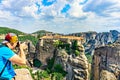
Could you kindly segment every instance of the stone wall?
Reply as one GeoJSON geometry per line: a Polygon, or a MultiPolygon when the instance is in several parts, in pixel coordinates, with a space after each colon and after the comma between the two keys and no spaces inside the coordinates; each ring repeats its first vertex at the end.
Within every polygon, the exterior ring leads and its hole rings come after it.
{"type": "Polygon", "coordinates": [[[92,76],[92,80],[120,80],[120,45],[118,44],[113,44],[113,45],[97,48],[95,50],[95,52],[93,57],[92,70],[92,74],[93,72],[92,76]],[[112,76],[112,77],[109,75],[110,73],[112,76]],[[106,76],[103,75],[106,74],[106,76]]]}

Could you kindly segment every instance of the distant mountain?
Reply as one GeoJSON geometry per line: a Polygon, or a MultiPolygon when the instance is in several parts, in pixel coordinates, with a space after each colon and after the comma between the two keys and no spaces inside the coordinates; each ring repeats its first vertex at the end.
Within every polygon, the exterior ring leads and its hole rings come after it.
{"type": "Polygon", "coordinates": [[[34,34],[38,36],[39,37],[41,37],[49,33],[52,34],[54,33],[49,31],[44,30],[41,30],[37,31],[31,34],[34,34]]]}
{"type": "Polygon", "coordinates": [[[18,30],[10,28],[4,27],[0,27],[0,34],[6,34],[10,32],[13,33],[21,35],[19,34],[26,34],[18,30]]]}
{"type": "Polygon", "coordinates": [[[41,34],[50,33],[54,33],[49,31],[44,30],[41,30],[37,31],[31,34],[41,34]]]}
{"type": "Polygon", "coordinates": [[[79,36],[77,37],[82,36],[84,38],[85,42],[84,44],[85,50],[86,53],[93,54],[94,53],[94,49],[98,47],[112,44],[116,42],[120,43],[120,32],[119,32],[116,30],[111,30],[108,32],[103,32],[99,33],[90,31],[91,32],[87,32],[73,33],[68,35],[73,36],[79,36]]]}

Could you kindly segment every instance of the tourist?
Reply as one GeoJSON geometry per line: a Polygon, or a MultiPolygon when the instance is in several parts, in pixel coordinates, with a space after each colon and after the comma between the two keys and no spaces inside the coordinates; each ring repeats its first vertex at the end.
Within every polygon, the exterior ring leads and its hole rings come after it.
{"type": "Polygon", "coordinates": [[[28,46],[24,43],[19,44],[18,37],[17,38],[16,34],[12,33],[8,33],[5,37],[5,39],[0,45],[0,80],[12,80],[15,76],[16,75],[12,66],[12,63],[19,65],[26,65],[26,55],[24,53],[24,49],[28,48],[26,47],[28,46]],[[17,54],[15,54],[13,50],[16,48],[17,45],[19,49],[19,53],[17,54]]]}

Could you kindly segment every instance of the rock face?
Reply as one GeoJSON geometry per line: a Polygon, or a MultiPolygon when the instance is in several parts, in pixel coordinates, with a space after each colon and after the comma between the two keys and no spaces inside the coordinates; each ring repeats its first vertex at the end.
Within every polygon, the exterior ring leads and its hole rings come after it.
{"type": "Polygon", "coordinates": [[[95,50],[94,56],[93,57],[92,70],[93,71],[92,80],[120,80],[120,44],[114,44],[112,45],[103,47],[97,48],[95,50]]]}
{"type": "Polygon", "coordinates": [[[79,48],[81,52],[79,53],[82,53],[78,56],[77,57],[71,54],[72,55],[68,55],[64,49],[56,51],[59,53],[55,53],[58,55],[55,57],[55,63],[53,64],[61,64],[64,69],[67,73],[65,80],[89,80],[89,74],[88,69],[89,65],[88,67],[88,62],[86,57],[84,53],[84,47],[81,45],[78,46],[81,48],[79,48]]]}
{"type": "Polygon", "coordinates": [[[30,67],[34,66],[33,65],[33,60],[35,57],[35,50],[36,50],[34,45],[33,45],[32,41],[28,40],[25,41],[26,45],[28,45],[27,51],[26,49],[25,52],[27,60],[27,65],[30,67]]]}
{"type": "Polygon", "coordinates": [[[15,71],[16,73],[15,80],[33,80],[28,69],[16,69],[15,71]]]}
{"type": "Polygon", "coordinates": [[[31,41],[26,41],[26,42],[28,46],[28,57],[30,60],[34,58],[35,56],[35,52],[36,48],[35,47],[31,41]]]}
{"type": "MultiPolygon", "coordinates": [[[[68,73],[64,79],[65,80],[90,80],[89,68],[90,68],[86,57],[85,54],[86,53],[91,53],[89,54],[93,55],[92,72],[92,78],[91,80],[120,80],[120,49],[120,45],[113,44],[114,42],[120,43],[119,38],[119,32],[118,32],[114,30],[113,31],[102,33],[91,32],[89,33],[83,33],[80,35],[74,35],[76,36],[80,36],[82,35],[85,40],[84,46],[83,46],[80,41],[79,45],[77,48],[80,52],[79,56],[77,56],[76,57],[75,52],[71,52],[69,55],[65,49],[56,49],[54,45],[54,40],[52,39],[40,39],[37,44],[36,47],[36,49],[35,58],[39,59],[43,64],[43,65],[47,65],[47,60],[53,57],[55,57],[55,63],[53,64],[61,64],[65,71],[68,73]],[[106,46],[106,45],[110,45],[111,46],[106,46]],[[111,75],[112,76],[107,76],[107,75],[111,75]],[[104,76],[106,75],[107,77],[104,76]],[[113,45],[111,45],[112,43],[113,45]]],[[[72,47],[72,41],[70,40],[65,40],[63,41],[70,44],[70,47],[72,47]]]]}
{"type": "MultiPolygon", "coordinates": [[[[69,34],[72,35],[77,36],[81,36],[83,37],[85,41],[84,43],[85,53],[87,53],[93,55],[94,53],[94,49],[98,47],[104,46],[108,44],[110,44],[116,42],[116,40],[117,40],[119,36],[119,32],[115,30],[111,30],[110,32],[105,32],[101,33],[91,32],[81,33],[69,34]]],[[[50,58],[54,55],[55,51],[55,47],[53,45],[53,41],[55,40],[51,39],[47,40],[48,39],[40,39],[37,44],[36,46],[36,50],[35,53],[34,58],[40,59],[41,62],[45,64],[47,64],[46,61],[46,60],[50,58]]],[[[71,45],[71,41],[69,41],[70,43],[71,45]]]]}
{"type": "Polygon", "coordinates": [[[45,40],[41,39],[40,39],[37,44],[36,47],[36,51],[35,58],[39,59],[42,63],[43,65],[47,65],[47,60],[51,58],[52,57],[53,57],[54,52],[55,48],[53,44],[53,40],[49,40],[51,39],[47,40],[43,39],[45,40]]]}
{"type": "MultiPolygon", "coordinates": [[[[74,52],[72,53],[71,51],[71,54],[68,54],[65,49],[67,48],[61,48],[63,49],[59,48],[59,49],[54,46],[54,40],[52,39],[40,39],[37,44],[36,49],[36,58],[37,58],[43,63],[43,67],[45,65],[47,65],[47,61],[45,60],[47,60],[54,57],[55,59],[54,65],[52,66],[55,66],[55,64],[59,64],[62,65],[63,69],[67,72],[66,78],[65,76],[64,80],[89,80],[89,71],[88,73],[89,66],[88,61],[85,55],[85,51],[84,47],[81,43],[81,41],[78,41],[77,45],[78,44],[77,48],[80,54],[77,57],[74,52]]],[[[63,42],[67,44],[67,43],[70,44],[70,49],[72,45],[72,41],[67,39],[61,39],[63,42]]]]}
{"type": "Polygon", "coordinates": [[[102,70],[100,74],[100,80],[117,80],[116,75],[115,77],[114,73],[112,73],[106,70],[102,70]]]}

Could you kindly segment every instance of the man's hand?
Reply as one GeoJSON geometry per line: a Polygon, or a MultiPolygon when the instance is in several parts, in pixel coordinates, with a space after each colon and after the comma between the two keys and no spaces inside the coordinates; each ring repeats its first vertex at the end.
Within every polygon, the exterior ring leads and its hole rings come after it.
{"type": "Polygon", "coordinates": [[[28,48],[28,47],[25,42],[23,43],[21,43],[19,47],[19,48],[24,50],[28,48]]]}

